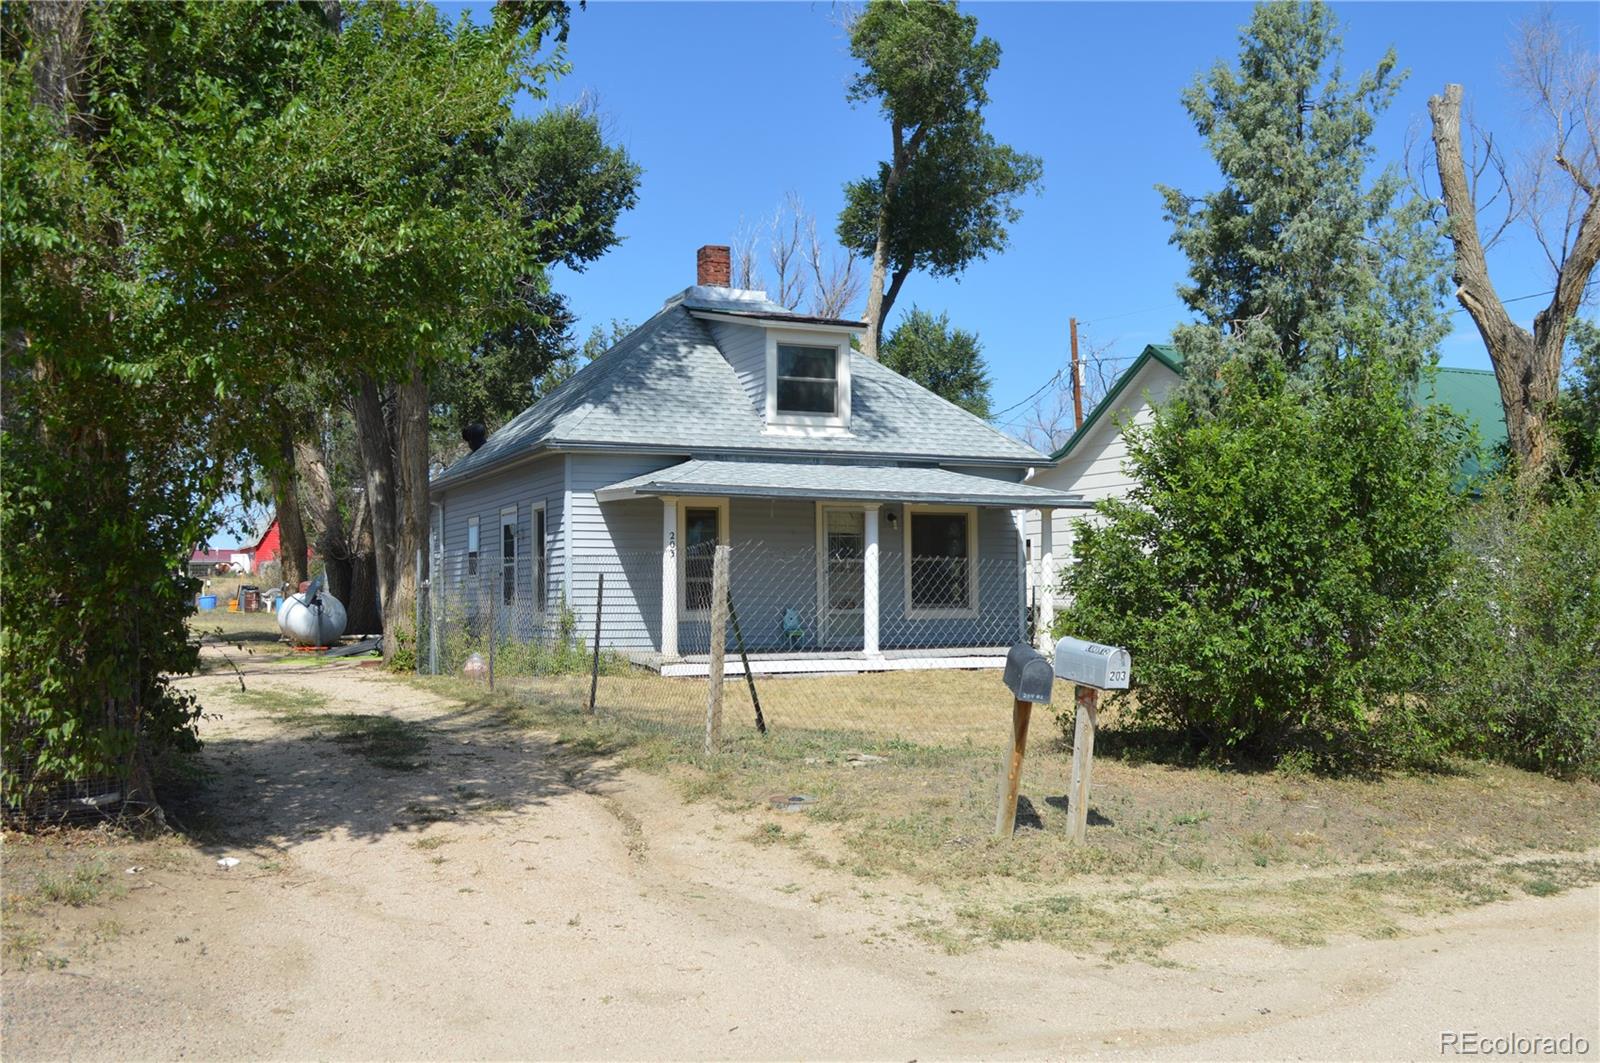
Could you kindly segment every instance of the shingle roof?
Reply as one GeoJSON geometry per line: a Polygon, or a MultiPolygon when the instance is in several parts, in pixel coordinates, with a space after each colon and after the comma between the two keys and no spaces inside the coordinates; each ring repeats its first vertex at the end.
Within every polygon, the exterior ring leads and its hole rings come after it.
{"type": "Polygon", "coordinates": [[[1079,495],[940,468],[847,464],[734,461],[696,459],[614,483],[595,492],[602,501],[645,495],[702,495],[714,497],[788,497],[804,499],[952,503],[1006,507],[1091,508],[1079,495]]]}
{"type": "MultiPolygon", "coordinates": [[[[886,460],[917,459],[1027,466],[1047,463],[1042,454],[992,428],[987,423],[861,354],[851,353],[851,422],[848,434],[815,436],[769,433],[735,373],[716,346],[708,329],[685,308],[717,309],[690,288],[615,346],[494,433],[483,446],[440,473],[436,485],[455,481],[543,447],[624,447],[689,452],[848,455],[886,460]]],[[[740,299],[741,308],[759,313],[776,313],[762,300],[740,299]]]]}

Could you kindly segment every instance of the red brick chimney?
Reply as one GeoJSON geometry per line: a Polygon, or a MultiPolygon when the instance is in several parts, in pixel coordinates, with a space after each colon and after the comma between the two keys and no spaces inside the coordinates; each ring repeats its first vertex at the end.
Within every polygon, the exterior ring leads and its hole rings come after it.
{"type": "Polygon", "coordinates": [[[698,249],[697,256],[697,284],[701,286],[731,287],[731,251],[728,245],[706,245],[698,249]]]}

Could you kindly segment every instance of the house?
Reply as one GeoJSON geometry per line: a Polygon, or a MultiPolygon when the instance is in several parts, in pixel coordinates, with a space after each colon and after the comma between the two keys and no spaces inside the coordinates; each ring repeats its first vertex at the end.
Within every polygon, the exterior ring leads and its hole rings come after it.
{"type": "Polygon", "coordinates": [[[604,575],[600,643],[668,674],[705,674],[715,546],[730,546],[729,596],[752,668],[771,672],[993,666],[1028,632],[1021,513],[1086,506],[1073,494],[1022,482],[1044,456],[851,348],[862,323],[795,314],[758,292],[731,288],[729,248],[709,245],[698,252],[696,284],[670,297],[649,320],[433,479],[432,581],[479,623],[492,607],[501,630],[525,638],[547,628],[554,616],[588,636],[604,575]]]}
{"type": "Polygon", "coordinates": [[[250,549],[254,567],[278,560],[281,553],[281,532],[279,518],[274,514],[261,531],[255,543],[250,549]]]}
{"type": "MultiPolygon", "coordinates": [[[[1091,503],[1106,497],[1125,497],[1135,482],[1124,462],[1127,454],[1125,427],[1150,423],[1154,407],[1164,401],[1184,375],[1182,353],[1168,345],[1149,345],[1138,356],[1065,443],[1052,455],[1053,465],[1038,469],[1028,483],[1075,494],[1091,503]]],[[[1479,456],[1469,460],[1463,472],[1471,475],[1506,441],[1507,435],[1497,382],[1492,371],[1439,367],[1424,385],[1421,402],[1445,404],[1464,416],[1479,436],[1479,456]]],[[[1096,519],[1090,514],[1058,513],[1047,531],[1035,516],[1027,519],[1025,534],[1029,551],[1042,547],[1057,562],[1071,559],[1076,519],[1096,519]]],[[[1039,593],[1054,587],[1054,580],[1045,580],[1039,593]]],[[[1029,578],[1037,577],[1040,565],[1032,565],[1029,578]]]]}
{"type": "Polygon", "coordinates": [[[250,569],[250,560],[247,554],[227,549],[212,549],[208,547],[194,550],[187,562],[187,571],[189,576],[202,579],[211,577],[223,572],[241,572],[248,573],[250,569]]]}

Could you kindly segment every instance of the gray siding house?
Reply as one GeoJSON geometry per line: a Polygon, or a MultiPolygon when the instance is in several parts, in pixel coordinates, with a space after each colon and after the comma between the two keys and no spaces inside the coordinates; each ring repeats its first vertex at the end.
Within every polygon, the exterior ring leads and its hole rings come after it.
{"type": "Polygon", "coordinates": [[[600,643],[669,674],[692,674],[708,648],[712,548],[730,545],[729,594],[753,668],[766,671],[862,670],[993,665],[1028,630],[1024,514],[1087,507],[1078,496],[1022,483],[1032,469],[1051,463],[1044,456],[851,348],[862,323],[797,315],[756,292],[730,288],[727,248],[701,248],[697,284],[669,298],[656,315],[433,479],[432,579],[436,586],[491,587],[511,632],[530,636],[558,613],[585,635],[592,631],[600,575],[605,577],[600,643]]]}

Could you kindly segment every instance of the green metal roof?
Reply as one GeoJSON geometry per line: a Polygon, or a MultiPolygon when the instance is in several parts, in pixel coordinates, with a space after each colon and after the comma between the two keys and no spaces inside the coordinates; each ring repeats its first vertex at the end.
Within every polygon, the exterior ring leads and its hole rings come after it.
{"type": "MultiPolygon", "coordinates": [[[[1421,398],[1425,405],[1445,405],[1462,416],[1476,430],[1479,440],[1479,456],[1466,462],[1463,473],[1471,477],[1506,442],[1507,434],[1501,398],[1495,373],[1491,370],[1438,367],[1424,382],[1421,398]]],[[[1063,446],[1050,456],[1058,462],[1106,415],[1116,407],[1119,398],[1149,361],[1156,359],[1180,376],[1184,371],[1183,355],[1171,345],[1148,345],[1063,446]]]]}
{"type": "Polygon", "coordinates": [[[1147,345],[1126,371],[1121,375],[1108,393],[1094,408],[1063,446],[1051,455],[1052,461],[1060,461],[1083,438],[1091,431],[1100,419],[1116,407],[1117,400],[1130,383],[1151,360],[1157,360],[1178,375],[1182,375],[1184,363],[1182,354],[1172,345],[1147,345]]]}
{"type": "Polygon", "coordinates": [[[1493,371],[1442,367],[1436,370],[1430,385],[1426,384],[1423,400],[1426,404],[1447,406],[1465,418],[1478,432],[1481,453],[1488,457],[1508,439],[1499,387],[1493,371]]]}

